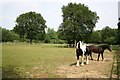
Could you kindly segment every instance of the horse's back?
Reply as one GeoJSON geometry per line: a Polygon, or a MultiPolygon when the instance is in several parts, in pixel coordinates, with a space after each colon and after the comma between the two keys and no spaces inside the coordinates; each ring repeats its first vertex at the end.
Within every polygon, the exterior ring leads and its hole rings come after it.
{"type": "Polygon", "coordinates": [[[91,51],[95,53],[99,53],[103,52],[103,51],[102,47],[98,46],[93,46],[91,49],[91,51]]]}

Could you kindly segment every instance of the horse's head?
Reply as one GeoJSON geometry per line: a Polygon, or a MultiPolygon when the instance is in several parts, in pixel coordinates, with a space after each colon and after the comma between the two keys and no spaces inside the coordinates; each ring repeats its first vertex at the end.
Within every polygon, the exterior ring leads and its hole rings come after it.
{"type": "Polygon", "coordinates": [[[78,43],[77,41],[77,45],[76,48],[79,49],[83,47],[84,46],[86,45],[81,41],[79,41],[78,43]]]}
{"type": "Polygon", "coordinates": [[[112,52],[112,48],[109,44],[109,46],[107,46],[107,49],[111,52],[112,52]]]}

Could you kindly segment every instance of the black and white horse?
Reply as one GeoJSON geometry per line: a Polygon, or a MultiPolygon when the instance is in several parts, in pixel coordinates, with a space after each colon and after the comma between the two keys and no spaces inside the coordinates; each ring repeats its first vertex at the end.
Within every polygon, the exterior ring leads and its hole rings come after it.
{"type": "Polygon", "coordinates": [[[81,56],[81,62],[82,60],[81,65],[82,67],[84,64],[84,55],[86,58],[86,64],[88,64],[88,60],[90,60],[88,58],[90,50],[88,47],[85,47],[88,45],[80,41],[77,43],[76,50],[77,62],[76,66],[79,66],[79,56],[81,56]]]}

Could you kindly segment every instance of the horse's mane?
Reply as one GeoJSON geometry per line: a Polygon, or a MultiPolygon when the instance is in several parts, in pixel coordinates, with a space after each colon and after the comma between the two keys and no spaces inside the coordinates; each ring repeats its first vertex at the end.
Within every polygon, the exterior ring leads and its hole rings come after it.
{"type": "Polygon", "coordinates": [[[111,46],[108,44],[104,44],[97,47],[101,47],[105,49],[105,48],[109,48],[111,46]]]}

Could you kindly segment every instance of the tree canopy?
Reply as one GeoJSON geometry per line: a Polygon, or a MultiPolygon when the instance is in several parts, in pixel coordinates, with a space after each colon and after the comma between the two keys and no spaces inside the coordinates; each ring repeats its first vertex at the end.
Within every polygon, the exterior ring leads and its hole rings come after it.
{"type": "Polygon", "coordinates": [[[35,39],[40,40],[44,40],[45,36],[45,29],[47,26],[45,24],[46,22],[41,15],[41,14],[34,12],[27,12],[29,13],[25,13],[21,14],[18,18],[17,16],[16,22],[16,26],[14,27],[14,31],[20,35],[20,38],[25,38],[30,39],[30,43],[32,43],[32,40],[35,39]]]}
{"type": "Polygon", "coordinates": [[[102,37],[100,31],[93,31],[91,35],[91,38],[89,40],[90,42],[99,43],[101,42],[102,37]]]}
{"type": "Polygon", "coordinates": [[[19,35],[14,32],[15,31],[8,30],[4,28],[1,28],[0,26],[0,34],[3,34],[1,35],[3,36],[0,35],[1,37],[0,38],[3,38],[1,39],[3,40],[0,39],[0,43],[1,41],[3,42],[12,42],[16,40],[19,40],[19,35]]]}
{"type": "Polygon", "coordinates": [[[112,43],[116,43],[116,40],[115,40],[117,36],[117,30],[116,29],[112,29],[108,26],[107,26],[101,30],[102,40],[102,42],[112,43]]]}
{"type": "Polygon", "coordinates": [[[97,12],[91,12],[93,11],[89,10],[89,8],[83,4],[79,3],[79,4],[74,3],[73,5],[73,3],[69,3],[67,6],[63,6],[62,9],[63,17],[63,21],[59,27],[58,32],[60,36],[63,36],[60,38],[67,40],[69,44],[70,43],[72,42],[70,41],[74,42],[76,40],[82,40],[87,41],[87,39],[88,39],[90,35],[88,34],[92,33],[93,29],[94,28],[96,23],[97,23],[97,21],[99,18],[96,13],[97,12]]]}
{"type": "Polygon", "coordinates": [[[51,28],[53,29],[49,28],[47,30],[45,41],[45,43],[55,43],[58,38],[57,36],[57,32],[53,30],[55,29],[51,28]]]}

